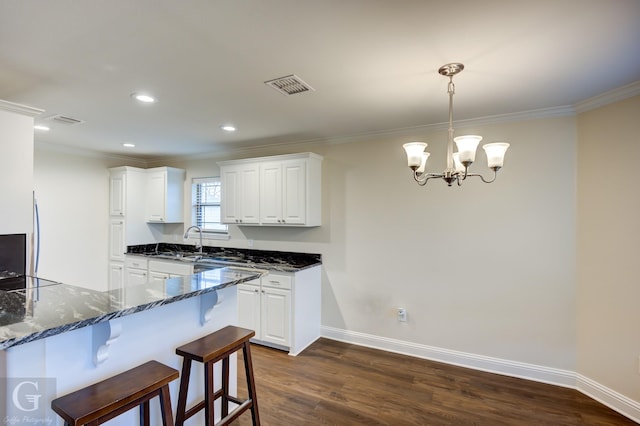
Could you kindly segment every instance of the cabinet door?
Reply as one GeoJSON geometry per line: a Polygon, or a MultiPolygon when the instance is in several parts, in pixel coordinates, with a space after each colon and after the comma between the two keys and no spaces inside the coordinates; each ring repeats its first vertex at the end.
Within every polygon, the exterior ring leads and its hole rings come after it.
{"type": "Polygon", "coordinates": [[[265,341],[284,346],[290,346],[290,291],[272,288],[268,288],[262,287],[261,300],[261,339],[265,341]]]}
{"type": "Polygon", "coordinates": [[[143,269],[127,269],[126,272],[126,282],[125,280],[127,286],[138,285],[147,283],[147,271],[143,269]]]}
{"type": "Polygon", "coordinates": [[[124,265],[121,263],[109,263],[109,290],[122,290],[124,283],[125,279],[124,270],[124,265]]]}
{"type": "Polygon", "coordinates": [[[110,260],[120,261],[124,261],[125,257],[126,246],[125,241],[125,227],[124,220],[120,219],[110,219],[110,226],[109,235],[110,241],[109,246],[110,260]]]}
{"type": "Polygon", "coordinates": [[[258,224],[260,207],[259,202],[260,198],[259,177],[259,164],[254,164],[252,165],[245,165],[242,170],[241,199],[241,223],[246,224],[258,224]]]}
{"type": "Polygon", "coordinates": [[[282,167],[280,162],[263,163],[260,168],[260,221],[264,224],[276,224],[281,223],[282,217],[282,167]]]}
{"type": "Polygon", "coordinates": [[[239,165],[223,167],[221,170],[221,200],[222,222],[234,224],[259,224],[259,169],[257,164],[242,164],[239,165]]]}
{"type": "Polygon", "coordinates": [[[241,218],[240,207],[240,192],[241,194],[240,183],[241,176],[239,167],[228,166],[221,169],[221,221],[224,223],[238,223],[241,218]]]}
{"type": "Polygon", "coordinates": [[[260,285],[238,284],[237,287],[238,309],[238,326],[249,329],[254,330],[256,334],[256,339],[261,339],[260,314],[260,285]]]}
{"type": "Polygon", "coordinates": [[[154,222],[164,222],[166,219],[166,209],[167,183],[167,174],[164,170],[159,172],[153,172],[149,174],[147,184],[147,220],[154,222]]]}
{"type": "Polygon", "coordinates": [[[306,162],[298,160],[284,161],[282,167],[282,223],[291,224],[306,224],[306,199],[307,201],[306,186],[307,179],[306,172],[306,162]]]}
{"type": "Polygon", "coordinates": [[[148,280],[149,283],[163,283],[166,279],[170,278],[170,274],[167,273],[150,271],[149,273],[148,280]]]}
{"type": "Polygon", "coordinates": [[[110,199],[109,207],[111,216],[125,216],[125,199],[126,177],[125,173],[115,173],[110,176],[110,185],[109,189],[110,199]]]}

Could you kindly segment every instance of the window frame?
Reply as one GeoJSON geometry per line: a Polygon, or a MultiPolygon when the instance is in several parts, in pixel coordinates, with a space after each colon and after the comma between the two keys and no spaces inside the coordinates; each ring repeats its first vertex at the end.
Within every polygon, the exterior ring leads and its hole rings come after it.
{"type": "MultiPolygon", "coordinates": [[[[221,186],[220,177],[215,176],[213,177],[206,177],[192,178],[191,189],[191,221],[192,225],[199,226],[198,219],[198,206],[211,205],[220,205],[220,203],[199,203],[197,197],[198,185],[206,183],[217,183],[221,186]]],[[[228,239],[230,238],[228,226],[220,221],[220,225],[225,227],[222,229],[206,229],[201,227],[203,239],[228,239]]],[[[193,229],[189,234],[188,238],[199,238],[199,233],[193,229]]]]}

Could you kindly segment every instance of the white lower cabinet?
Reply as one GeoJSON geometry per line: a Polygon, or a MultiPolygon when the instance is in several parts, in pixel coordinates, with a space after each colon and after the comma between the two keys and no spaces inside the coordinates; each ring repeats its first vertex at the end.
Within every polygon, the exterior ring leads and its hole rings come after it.
{"type": "Polygon", "coordinates": [[[150,283],[162,282],[171,277],[168,273],[156,272],[150,272],[149,275],[148,279],[150,283]]]}
{"type": "Polygon", "coordinates": [[[123,275],[125,286],[157,282],[162,282],[169,278],[193,274],[193,265],[190,263],[185,263],[173,261],[153,260],[148,260],[144,257],[132,255],[127,255],[125,263],[126,265],[126,271],[123,275]]]}
{"type": "Polygon", "coordinates": [[[255,280],[240,284],[237,285],[238,303],[238,316],[239,318],[238,325],[244,328],[254,330],[258,339],[261,335],[261,314],[260,316],[261,292],[260,279],[255,280]]]}
{"type": "Polygon", "coordinates": [[[291,307],[290,298],[290,291],[271,288],[267,287],[263,287],[261,297],[261,334],[264,341],[284,346],[289,348],[290,342],[290,311],[291,307]]]}
{"type": "Polygon", "coordinates": [[[142,284],[146,284],[148,281],[148,274],[146,270],[136,269],[127,269],[126,274],[126,285],[129,286],[142,284]]]}
{"type": "Polygon", "coordinates": [[[320,266],[294,273],[271,272],[260,279],[237,285],[238,305],[238,326],[256,331],[253,342],[281,349],[288,350],[290,355],[297,355],[320,336],[320,287],[321,281],[320,266]]]}
{"type": "Polygon", "coordinates": [[[193,274],[193,264],[189,263],[184,263],[173,261],[151,260],[148,262],[149,282],[162,282],[167,279],[180,276],[191,275],[193,274]]]}
{"type": "Polygon", "coordinates": [[[109,286],[109,290],[121,290],[125,282],[125,268],[123,263],[119,262],[110,262],[109,267],[109,275],[108,280],[109,286]]]}
{"type": "Polygon", "coordinates": [[[146,284],[148,281],[148,264],[147,259],[136,256],[125,256],[125,263],[126,267],[125,278],[125,285],[129,286],[141,284],[146,284]]]}
{"type": "Polygon", "coordinates": [[[290,343],[290,312],[291,308],[290,297],[290,277],[276,277],[270,274],[261,279],[238,285],[239,317],[239,326],[254,330],[256,334],[255,340],[288,348],[290,343]],[[269,286],[270,282],[285,281],[288,285],[282,288],[269,286]]]}

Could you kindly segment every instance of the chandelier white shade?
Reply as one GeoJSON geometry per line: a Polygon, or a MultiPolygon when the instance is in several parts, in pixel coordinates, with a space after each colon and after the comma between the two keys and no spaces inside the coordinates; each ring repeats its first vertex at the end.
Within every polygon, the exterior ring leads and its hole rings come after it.
{"type": "Polygon", "coordinates": [[[487,157],[488,166],[493,172],[493,176],[490,180],[477,173],[469,173],[469,168],[475,160],[477,148],[483,136],[473,135],[464,135],[453,138],[453,96],[455,92],[453,77],[464,69],[464,65],[459,63],[450,63],[442,66],[439,70],[439,74],[449,77],[448,89],[449,99],[449,126],[448,131],[449,135],[447,149],[447,168],[441,173],[426,173],[426,166],[430,153],[424,151],[428,144],[424,142],[408,142],[403,145],[407,156],[408,167],[413,171],[414,179],[422,187],[429,179],[438,178],[443,179],[450,187],[455,182],[459,187],[467,177],[473,176],[478,177],[485,183],[491,183],[496,179],[497,171],[503,166],[505,154],[510,144],[503,142],[493,143],[482,145],[487,157]],[[454,141],[458,152],[453,151],[454,141]]]}

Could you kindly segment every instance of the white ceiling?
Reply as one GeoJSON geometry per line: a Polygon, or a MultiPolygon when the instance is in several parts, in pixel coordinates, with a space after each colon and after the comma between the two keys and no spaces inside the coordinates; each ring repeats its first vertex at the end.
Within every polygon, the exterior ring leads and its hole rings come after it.
{"type": "Polygon", "coordinates": [[[227,151],[253,146],[335,138],[439,123],[447,120],[446,80],[436,70],[447,62],[463,62],[467,68],[456,78],[455,119],[465,119],[570,105],[640,79],[640,0],[459,0],[441,1],[411,0],[0,0],[0,99],[46,109],[38,121],[57,113],[86,121],[74,126],[51,124],[51,132],[36,134],[36,141],[149,158],[227,151]],[[295,73],[316,91],[286,97],[265,85],[264,81],[295,73]],[[148,91],[160,100],[154,105],[138,105],[129,96],[134,91],[148,91]],[[231,135],[218,127],[232,122],[239,130],[231,135]],[[123,141],[137,144],[133,151],[121,147],[123,141]]]}

